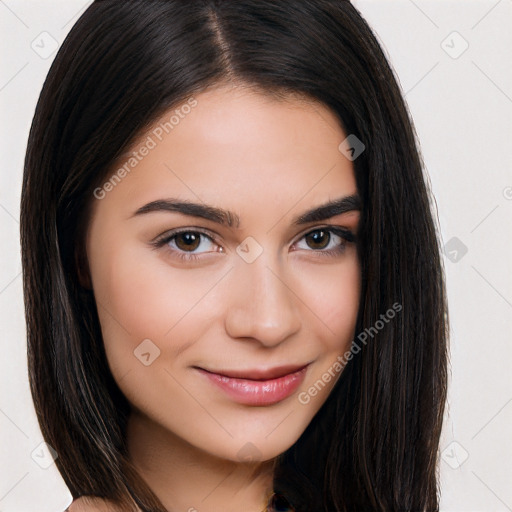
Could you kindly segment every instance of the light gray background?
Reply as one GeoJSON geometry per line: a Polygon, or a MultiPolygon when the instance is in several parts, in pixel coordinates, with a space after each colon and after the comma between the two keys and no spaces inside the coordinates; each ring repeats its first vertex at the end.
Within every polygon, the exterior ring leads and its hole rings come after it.
{"type": "MultiPolygon", "coordinates": [[[[512,382],[509,375],[512,361],[512,280],[511,263],[512,187],[511,157],[512,131],[512,73],[510,68],[512,44],[512,0],[355,0],[355,4],[372,26],[392,61],[413,117],[437,204],[443,242],[448,245],[445,261],[451,320],[451,388],[441,448],[442,511],[512,511],[512,382]]],[[[41,87],[55,53],[51,54],[89,3],[82,0],[40,1],[0,0],[0,27],[2,38],[0,77],[1,128],[0,213],[0,242],[1,248],[0,291],[1,392],[0,397],[0,512],[62,512],[72,499],[46,450],[39,446],[42,441],[28,387],[18,222],[23,160],[30,123],[41,87]]]]}

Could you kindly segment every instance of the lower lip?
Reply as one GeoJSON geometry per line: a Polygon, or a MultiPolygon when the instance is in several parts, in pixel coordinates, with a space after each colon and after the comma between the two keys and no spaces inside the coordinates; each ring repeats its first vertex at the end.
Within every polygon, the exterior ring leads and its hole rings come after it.
{"type": "Polygon", "coordinates": [[[228,377],[206,371],[202,369],[197,369],[202,373],[230,397],[239,403],[244,405],[263,406],[271,405],[280,402],[293,394],[303,381],[306,373],[307,366],[295,372],[278,378],[262,381],[228,377]]]}

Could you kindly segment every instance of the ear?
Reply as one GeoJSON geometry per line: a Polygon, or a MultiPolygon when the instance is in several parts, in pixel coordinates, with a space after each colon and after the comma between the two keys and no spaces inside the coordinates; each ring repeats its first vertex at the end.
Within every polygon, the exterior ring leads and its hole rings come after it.
{"type": "Polygon", "coordinates": [[[75,251],[75,266],[79,283],[84,289],[92,290],[92,281],[90,275],[89,268],[86,251],[84,245],[79,244],[75,251]]]}

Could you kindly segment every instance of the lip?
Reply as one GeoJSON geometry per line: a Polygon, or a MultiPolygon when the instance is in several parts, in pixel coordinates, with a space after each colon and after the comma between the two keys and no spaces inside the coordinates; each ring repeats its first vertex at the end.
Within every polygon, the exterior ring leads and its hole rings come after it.
{"type": "Polygon", "coordinates": [[[259,369],[245,370],[208,370],[198,367],[196,369],[236,402],[244,405],[261,406],[271,405],[280,402],[293,394],[303,381],[309,364],[298,366],[282,366],[263,370],[259,369]]]}

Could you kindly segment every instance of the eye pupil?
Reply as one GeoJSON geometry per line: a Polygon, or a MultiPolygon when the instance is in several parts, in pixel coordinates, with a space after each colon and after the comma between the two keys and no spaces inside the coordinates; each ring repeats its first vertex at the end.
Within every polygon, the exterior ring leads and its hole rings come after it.
{"type": "Polygon", "coordinates": [[[305,237],[309,247],[316,249],[320,249],[324,248],[328,245],[330,237],[330,233],[328,231],[318,230],[310,233],[305,237]],[[323,238],[325,243],[322,243],[322,238],[323,238]],[[312,241],[313,245],[310,244],[310,241],[312,241]]]}
{"type": "Polygon", "coordinates": [[[176,237],[176,246],[181,249],[184,250],[196,249],[200,241],[200,235],[192,232],[185,232],[179,233],[176,237]],[[184,245],[181,244],[183,241],[184,245]]]}

